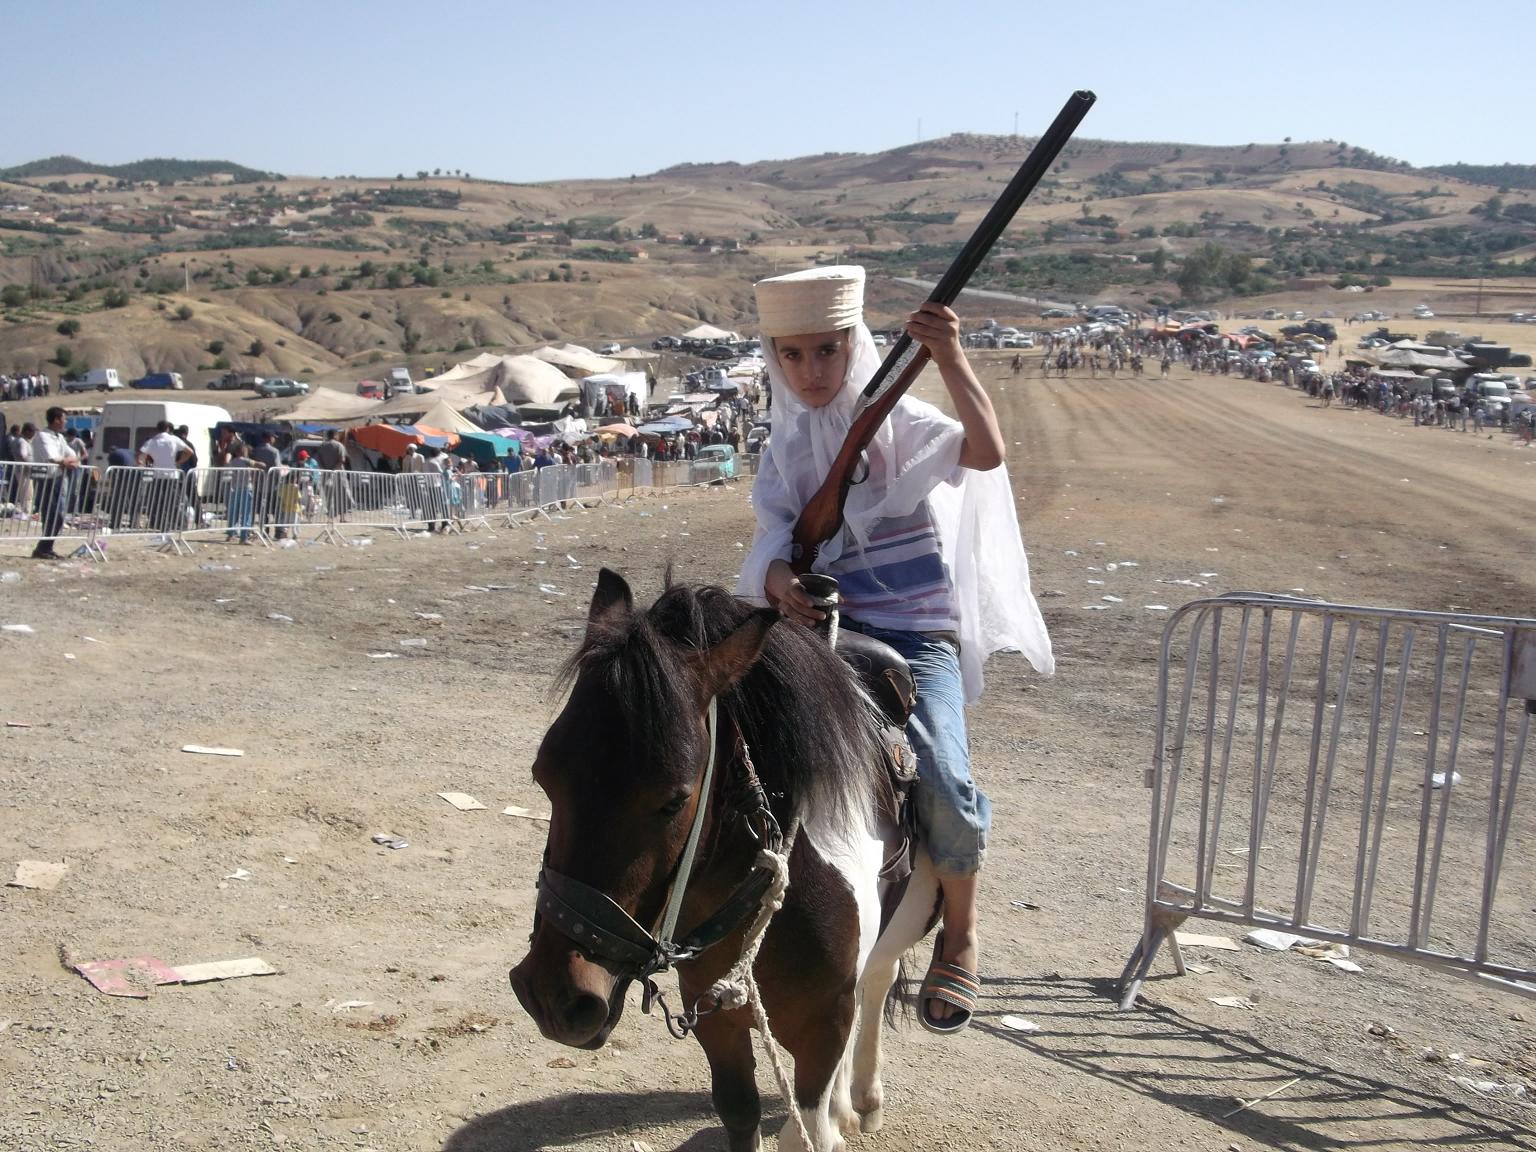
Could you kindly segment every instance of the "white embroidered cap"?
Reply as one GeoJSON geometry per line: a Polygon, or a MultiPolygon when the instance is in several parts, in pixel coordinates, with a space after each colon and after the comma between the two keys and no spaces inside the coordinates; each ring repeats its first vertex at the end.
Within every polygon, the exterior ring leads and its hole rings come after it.
{"type": "Polygon", "coordinates": [[[861,322],[863,314],[865,271],[861,266],[827,266],[764,279],[755,285],[761,336],[770,337],[839,331],[861,322]]]}

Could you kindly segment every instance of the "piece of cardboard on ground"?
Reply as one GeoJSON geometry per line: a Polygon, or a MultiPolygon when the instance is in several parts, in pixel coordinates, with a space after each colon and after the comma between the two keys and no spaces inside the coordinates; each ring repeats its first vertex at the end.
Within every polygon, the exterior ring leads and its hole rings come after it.
{"type": "Polygon", "coordinates": [[[437,794],[443,799],[460,811],[486,810],[486,806],[468,794],[460,792],[445,792],[437,794]]]}
{"type": "Polygon", "coordinates": [[[150,985],[193,984],[250,976],[277,974],[277,970],[261,959],[253,957],[172,967],[151,954],[109,960],[76,963],[72,966],[95,987],[106,995],[131,998],[148,999],[150,985]]]}
{"type": "Polygon", "coordinates": [[[540,813],[528,808],[514,805],[509,805],[501,811],[503,815],[537,821],[547,822],[551,819],[549,813],[540,813]]]}
{"type": "Polygon", "coordinates": [[[1177,944],[1182,947],[1200,947],[1219,950],[1241,951],[1237,941],[1227,937],[1184,932],[1175,932],[1174,937],[1177,944]]]}
{"type": "Polygon", "coordinates": [[[68,871],[69,865],[64,861],[47,861],[23,860],[16,863],[14,878],[9,882],[9,886],[44,891],[51,891],[55,889],[68,871]]]}

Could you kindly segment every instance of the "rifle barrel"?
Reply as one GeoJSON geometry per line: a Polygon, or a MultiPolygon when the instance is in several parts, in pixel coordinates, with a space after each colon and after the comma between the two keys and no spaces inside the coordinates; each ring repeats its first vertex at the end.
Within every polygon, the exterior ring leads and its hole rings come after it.
{"type": "MultiPolygon", "coordinates": [[[[1035,144],[1014,176],[934,288],[927,300],[948,306],[952,305],[1024,202],[1048,171],[1096,100],[1095,93],[1080,89],[1070,97],[1047,130],[1035,144]]],[[[866,400],[876,395],[911,345],[911,338],[904,333],[890,350],[862,394],[866,400]]]]}

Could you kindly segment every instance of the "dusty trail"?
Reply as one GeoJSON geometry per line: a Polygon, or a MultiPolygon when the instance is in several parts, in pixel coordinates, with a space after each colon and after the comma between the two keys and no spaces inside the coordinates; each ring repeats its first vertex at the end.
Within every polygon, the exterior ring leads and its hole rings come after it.
{"type": "MultiPolygon", "coordinates": [[[[498,814],[504,804],[540,806],[527,766],[550,712],[551,675],[576,638],[597,566],[620,567],[648,598],[669,560],[687,580],[731,582],[751,523],[744,489],[669,494],[492,535],[269,553],[205,547],[194,561],[141,554],[98,569],[25,567],[0,612],[37,635],[0,637],[10,668],[3,716],[35,727],[2,731],[0,860],[70,857],[73,869],[55,893],[0,890],[6,958],[0,981],[0,1075],[7,1087],[0,1148],[51,1149],[86,1141],[117,1150],[323,1148],[501,1150],[719,1147],[701,1055],[631,1009],[607,1050],[580,1054],[545,1043],[518,1010],[504,979],[529,930],[542,827],[498,814]],[[82,959],[153,951],[174,963],[261,954],[283,974],[110,1001],[58,966],[60,948],[82,959]],[[186,742],[244,747],[243,759],[219,762],[176,751],[186,742]],[[434,795],[452,789],[475,794],[490,810],[459,814],[434,795]],[[386,831],[412,842],[396,853],[368,841],[386,831]],[[237,572],[200,572],[204,562],[239,564],[237,572]]],[[[1211,956],[1212,975],[1153,981],[1146,1010],[1117,1015],[1106,995],[1139,930],[1157,641],[1165,616],[1143,609],[1202,593],[1157,578],[1201,578],[1212,590],[1254,588],[1402,606],[1530,613],[1536,594],[1531,513],[1536,451],[1338,409],[1321,411],[1288,389],[1223,378],[1014,379],[1002,357],[979,361],[1004,418],[1035,584],[1051,626],[1061,668],[1044,682],[1014,658],[997,658],[971,730],[978,775],[998,810],[983,899],[985,1000],[976,1026],[949,1044],[905,1028],[889,1044],[887,1130],[851,1150],[1399,1147],[1436,1139],[1485,1148],[1536,1148],[1529,1111],[1475,1095],[1418,1055],[1424,1045],[1489,1060],[1477,1077],[1530,1079],[1528,1006],[1374,957],[1363,977],[1252,950],[1211,956]],[[1252,997],[1258,1011],[1236,1014],[1206,1001],[1228,991],[1252,997]],[[1237,1113],[1236,1106],[1300,1077],[1276,1099],[1237,1113]],[[1042,1025],[1033,1035],[1001,1027],[1008,1012],[1042,1025]],[[1110,611],[1082,611],[1107,591],[1123,597],[1110,611]],[[1396,1041],[1368,1033],[1376,1020],[1396,1028],[1396,1041]]]]}

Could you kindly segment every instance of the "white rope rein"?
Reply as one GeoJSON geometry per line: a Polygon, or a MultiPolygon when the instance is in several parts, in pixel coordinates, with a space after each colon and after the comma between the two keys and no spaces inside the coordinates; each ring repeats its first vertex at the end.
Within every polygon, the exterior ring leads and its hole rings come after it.
{"type": "Polygon", "coordinates": [[[755,962],[767,928],[775,913],[781,909],[789,883],[789,862],[798,830],[798,823],[792,824],[779,853],[765,848],[759,851],[758,864],[772,871],[773,878],[762,899],[758,913],[748,930],[740,959],[726,974],[712,985],[707,994],[722,1011],[749,1006],[780,1092],[790,1113],[804,1148],[814,1148],[795,1098],[783,1051],[772,1034],[754,972],[755,962]]]}

